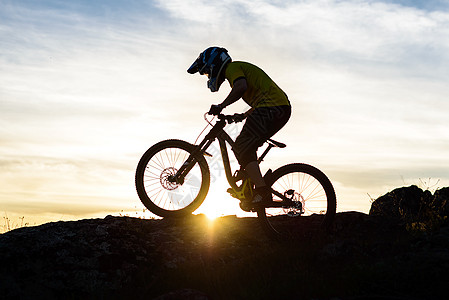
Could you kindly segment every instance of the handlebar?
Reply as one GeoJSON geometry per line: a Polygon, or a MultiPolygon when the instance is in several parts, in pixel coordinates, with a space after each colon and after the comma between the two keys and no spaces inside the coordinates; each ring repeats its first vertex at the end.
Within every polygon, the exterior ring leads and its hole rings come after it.
{"type": "Polygon", "coordinates": [[[232,115],[228,115],[222,114],[221,113],[217,116],[219,120],[224,120],[228,122],[229,124],[234,122],[237,123],[242,121],[244,120],[236,120],[235,115],[237,114],[232,115]]]}
{"type": "MultiPolygon", "coordinates": [[[[213,115],[216,116],[221,122],[221,120],[225,120],[228,124],[234,123],[238,123],[243,121],[246,117],[241,114],[236,113],[232,115],[226,115],[221,113],[217,115],[213,115]]],[[[205,119],[207,115],[211,115],[213,114],[205,113],[205,119]]]]}

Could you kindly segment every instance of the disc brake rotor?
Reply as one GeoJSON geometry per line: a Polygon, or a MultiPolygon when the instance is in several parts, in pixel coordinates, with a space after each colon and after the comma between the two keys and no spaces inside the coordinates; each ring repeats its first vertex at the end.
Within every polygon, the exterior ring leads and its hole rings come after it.
{"type": "Polygon", "coordinates": [[[287,216],[292,217],[296,217],[300,216],[303,212],[305,201],[302,195],[292,190],[289,190],[284,193],[285,197],[289,196],[291,201],[293,202],[293,205],[286,207],[283,208],[283,209],[287,216]]]}
{"type": "Polygon", "coordinates": [[[163,187],[164,188],[168,190],[172,190],[176,189],[179,185],[176,181],[170,179],[175,175],[176,175],[177,171],[176,169],[172,167],[168,167],[161,172],[160,178],[160,182],[163,187]]]}

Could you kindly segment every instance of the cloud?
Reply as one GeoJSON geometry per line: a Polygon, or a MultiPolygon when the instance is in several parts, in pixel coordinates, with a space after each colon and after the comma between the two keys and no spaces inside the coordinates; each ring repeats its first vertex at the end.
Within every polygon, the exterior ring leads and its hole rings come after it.
{"type": "Polygon", "coordinates": [[[292,55],[305,55],[312,59],[318,57],[327,61],[355,64],[395,64],[399,63],[413,65],[419,64],[418,57],[436,65],[435,60],[447,60],[449,27],[449,15],[446,10],[428,11],[415,7],[404,6],[393,3],[370,1],[288,1],[280,3],[271,1],[198,1],[192,2],[170,1],[158,1],[159,7],[167,11],[175,18],[186,20],[186,26],[197,23],[204,24],[205,32],[209,31],[219,39],[222,36],[241,43],[244,38],[248,49],[253,45],[265,44],[268,48],[274,48],[281,53],[288,53],[292,55]]]}
{"type": "MultiPolygon", "coordinates": [[[[2,1],[0,5],[0,69],[0,154],[3,158],[3,168],[8,167],[8,196],[25,192],[31,193],[43,203],[48,197],[58,202],[57,198],[45,193],[52,189],[51,182],[57,182],[54,193],[75,198],[78,194],[82,203],[88,203],[95,192],[95,183],[103,177],[101,194],[96,201],[104,201],[105,208],[116,186],[123,188],[121,202],[126,198],[136,200],[132,178],[139,156],[152,144],[165,138],[180,138],[193,142],[205,124],[201,117],[210,105],[223,100],[230,88],[224,84],[219,93],[211,94],[206,87],[205,77],[188,75],[185,71],[201,50],[211,45],[226,46],[234,59],[249,61],[263,67],[287,93],[294,104],[292,120],[276,137],[289,145],[279,156],[273,155],[273,165],[298,161],[311,162],[329,171],[342,188],[358,187],[360,191],[385,185],[394,170],[406,179],[420,176],[423,169],[431,177],[449,178],[442,167],[448,163],[447,93],[449,54],[449,14],[444,2],[368,1],[201,1],[110,1],[107,5],[86,1],[66,2],[2,1]],[[26,174],[39,174],[31,178],[26,174]],[[25,185],[14,184],[21,180],[25,185]]],[[[243,110],[242,106],[234,106],[228,112],[243,110]]]]}

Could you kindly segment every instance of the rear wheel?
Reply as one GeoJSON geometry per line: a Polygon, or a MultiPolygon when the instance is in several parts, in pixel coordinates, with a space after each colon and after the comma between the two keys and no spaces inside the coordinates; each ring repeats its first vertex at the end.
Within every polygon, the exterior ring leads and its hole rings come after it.
{"type": "Polygon", "coordinates": [[[277,239],[295,239],[300,238],[309,231],[319,228],[324,229],[328,228],[332,224],[336,211],[336,197],[334,189],[330,181],[324,173],[312,166],[305,164],[289,164],[274,171],[268,180],[273,190],[290,199],[292,203],[288,205],[281,206],[282,199],[275,193],[273,195],[273,202],[279,207],[267,207],[258,210],[258,216],[262,226],[269,235],[277,239]]]}
{"type": "Polygon", "coordinates": [[[136,189],[140,199],[147,209],[159,216],[163,217],[180,216],[192,213],[201,205],[207,194],[210,183],[210,172],[205,158],[199,154],[191,156],[194,149],[193,145],[181,140],[168,140],[157,143],[147,150],[140,160],[136,170],[135,179],[136,189]],[[174,176],[190,156],[194,165],[182,181],[173,180],[174,176]]]}

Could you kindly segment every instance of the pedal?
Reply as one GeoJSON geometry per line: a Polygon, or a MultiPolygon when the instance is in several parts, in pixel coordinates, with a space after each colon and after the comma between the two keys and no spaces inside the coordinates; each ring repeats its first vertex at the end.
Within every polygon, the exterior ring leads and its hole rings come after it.
{"type": "Polygon", "coordinates": [[[297,217],[301,216],[301,212],[293,211],[289,211],[287,214],[288,217],[297,217]]]}

